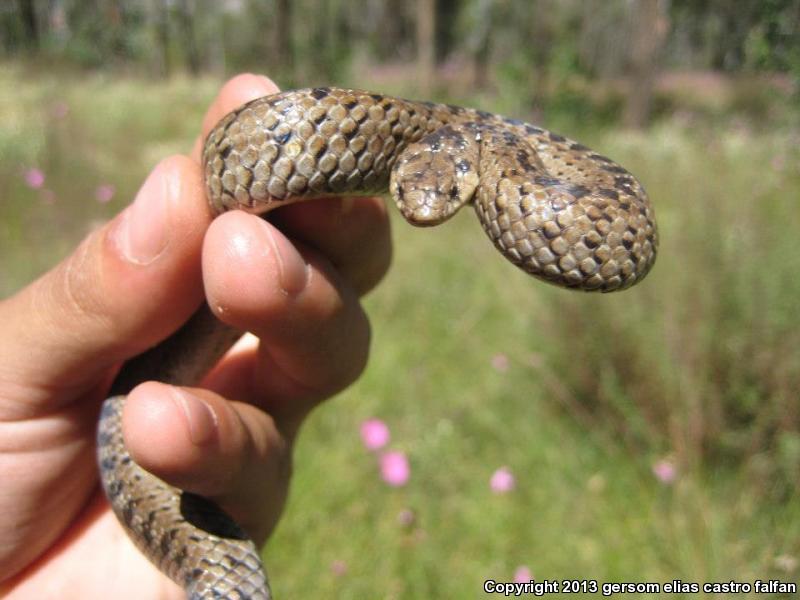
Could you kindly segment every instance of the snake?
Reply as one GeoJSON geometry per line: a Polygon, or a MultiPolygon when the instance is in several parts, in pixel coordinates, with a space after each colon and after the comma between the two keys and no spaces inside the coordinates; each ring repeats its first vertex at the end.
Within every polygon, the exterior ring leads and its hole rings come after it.
{"type": "MultiPolygon", "coordinates": [[[[215,214],[234,209],[262,215],[277,207],[314,198],[390,194],[403,217],[414,226],[435,226],[449,219],[464,205],[472,204],[484,231],[505,259],[540,280],[570,289],[606,292],[625,289],[645,278],[657,256],[658,235],[653,206],[641,183],[619,163],[573,140],[535,125],[480,110],[342,88],[318,87],[280,92],[253,100],[224,116],[204,140],[202,164],[208,201],[215,214]]],[[[127,392],[143,381],[156,380],[177,385],[194,385],[242,334],[218,321],[205,303],[176,333],[122,366],[101,409],[96,441],[101,484],[116,516],[137,547],[165,574],[184,588],[189,599],[230,598],[265,600],[272,596],[258,548],[239,525],[211,500],[170,486],[138,466],[127,451],[121,431],[121,416],[127,392]]]]}

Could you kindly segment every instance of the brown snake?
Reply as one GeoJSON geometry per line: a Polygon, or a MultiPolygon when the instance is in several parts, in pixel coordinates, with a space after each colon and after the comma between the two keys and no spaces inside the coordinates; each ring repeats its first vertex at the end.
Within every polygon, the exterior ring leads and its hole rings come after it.
{"type": "MultiPolygon", "coordinates": [[[[542,128],[476,110],[335,88],[317,88],[279,93],[252,101],[225,116],[208,135],[203,154],[208,199],[218,213],[232,208],[262,213],[294,201],[337,195],[372,195],[389,190],[404,217],[414,225],[437,225],[451,216],[463,205],[473,203],[484,230],[501,253],[514,264],[538,278],[569,288],[607,292],[629,287],[646,276],[656,258],[657,234],[653,209],[641,184],[623,167],[584,146],[542,128]]],[[[258,550],[239,527],[212,502],[169,486],[135,465],[124,446],[119,422],[126,394],[138,383],[153,379],[179,385],[193,384],[241,335],[218,322],[204,306],[175,335],[124,365],[103,408],[98,431],[98,454],[102,483],[116,515],[142,552],[173,580],[185,587],[190,598],[270,598],[270,593],[258,550]]]]}

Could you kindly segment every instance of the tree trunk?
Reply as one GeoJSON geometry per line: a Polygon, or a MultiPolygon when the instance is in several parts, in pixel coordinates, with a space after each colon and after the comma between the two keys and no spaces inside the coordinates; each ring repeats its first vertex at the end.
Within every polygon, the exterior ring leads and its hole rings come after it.
{"type": "Polygon", "coordinates": [[[169,49],[169,19],[167,3],[168,0],[149,0],[146,5],[147,9],[147,14],[148,26],[150,30],[150,35],[154,45],[151,56],[151,72],[153,76],[163,78],[168,76],[170,72],[169,49]]]}
{"type": "Polygon", "coordinates": [[[195,4],[194,0],[180,0],[177,6],[178,22],[180,33],[181,41],[188,71],[194,76],[199,75],[201,67],[197,44],[195,38],[194,28],[195,4]]]}
{"type": "Polygon", "coordinates": [[[192,0],[194,7],[193,27],[194,31],[194,41],[198,50],[199,62],[203,71],[214,74],[217,78],[222,78],[226,71],[226,33],[228,22],[221,7],[222,3],[217,0],[192,0]]]}
{"type": "Polygon", "coordinates": [[[294,81],[294,52],[292,35],[293,25],[292,27],[293,17],[291,0],[277,0],[275,5],[274,38],[274,54],[279,72],[290,80],[294,81]]]}
{"type": "Polygon", "coordinates": [[[530,100],[533,119],[540,120],[544,117],[544,113],[549,91],[550,67],[552,49],[555,36],[553,31],[552,14],[555,10],[555,2],[545,2],[541,0],[530,2],[531,15],[527,19],[531,38],[529,52],[532,66],[530,100]]]}
{"type": "Polygon", "coordinates": [[[435,0],[417,0],[417,61],[419,80],[420,94],[425,97],[430,95],[435,74],[435,0]]]}
{"type": "Polygon", "coordinates": [[[648,123],[652,107],[653,89],[660,51],[668,26],[666,14],[666,0],[639,0],[634,3],[632,27],[632,40],[629,57],[630,71],[628,95],[623,118],[625,126],[633,128],[642,128],[648,123]]]}
{"type": "Polygon", "coordinates": [[[367,4],[367,12],[366,19],[368,23],[374,23],[370,35],[370,44],[375,47],[378,60],[382,62],[396,60],[401,57],[407,58],[409,51],[413,45],[413,40],[410,40],[410,29],[411,25],[408,14],[408,7],[404,0],[370,0],[367,4]]]}
{"type": "Polygon", "coordinates": [[[35,51],[39,49],[40,43],[40,35],[33,0],[18,0],[18,5],[22,23],[22,28],[24,35],[24,44],[29,48],[35,51]]]}
{"type": "Polygon", "coordinates": [[[475,10],[477,14],[476,25],[472,30],[472,34],[468,39],[469,50],[472,56],[473,70],[473,85],[478,89],[485,89],[489,82],[489,63],[493,22],[493,11],[494,0],[478,0],[475,10]]]}

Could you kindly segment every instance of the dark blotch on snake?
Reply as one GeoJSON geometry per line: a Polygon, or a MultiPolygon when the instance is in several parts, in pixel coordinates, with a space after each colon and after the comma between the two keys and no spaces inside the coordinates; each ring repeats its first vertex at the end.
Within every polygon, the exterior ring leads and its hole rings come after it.
{"type": "MultiPolygon", "coordinates": [[[[174,563],[180,568],[188,556],[188,552],[186,547],[182,547],[179,552],[174,555],[174,563]]],[[[167,540],[167,544],[165,547],[167,548],[167,552],[169,552],[171,539],[167,540]]],[[[166,535],[161,541],[163,547],[166,537],[166,535]]]]}
{"type": "Polygon", "coordinates": [[[234,147],[230,144],[222,148],[222,149],[219,154],[220,156],[223,160],[227,158],[231,153],[234,147]]]}
{"type": "Polygon", "coordinates": [[[634,192],[630,184],[631,182],[629,177],[624,176],[620,176],[615,178],[615,188],[633,196],[634,192]]]}
{"type": "Polygon", "coordinates": [[[98,434],[98,445],[103,446],[109,444],[112,438],[111,434],[105,431],[100,431],[98,434]]]}
{"type": "MultiPolygon", "coordinates": [[[[150,528],[143,528],[142,533],[142,537],[144,540],[148,545],[152,545],[153,539],[153,530],[150,528]]],[[[152,521],[152,519],[148,520],[152,521]]]]}
{"type": "Polygon", "coordinates": [[[125,504],[122,510],[122,517],[125,522],[129,524],[131,523],[134,515],[134,502],[130,501],[125,504]]]}
{"type": "Polygon", "coordinates": [[[545,187],[554,187],[562,183],[559,179],[547,176],[542,175],[538,175],[534,177],[534,182],[538,185],[545,187]]]}
{"type": "Polygon", "coordinates": [[[181,495],[180,506],[182,516],[196,527],[219,537],[247,540],[247,537],[238,525],[212,501],[198,495],[183,491],[181,495]]]}
{"type": "Polygon", "coordinates": [[[124,488],[124,483],[120,480],[115,480],[108,485],[107,493],[110,499],[113,499],[120,495],[120,494],[124,488]]]}
{"type": "Polygon", "coordinates": [[[576,199],[579,199],[589,194],[590,190],[584,186],[581,185],[571,186],[571,187],[567,188],[568,192],[576,199]]]}
{"type": "Polygon", "coordinates": [[[531,164],[527,153],[522,150],[518,150],[516,155],[518,163],[528,172],[536,170],[535,169],[534,165],[531,164]]]}

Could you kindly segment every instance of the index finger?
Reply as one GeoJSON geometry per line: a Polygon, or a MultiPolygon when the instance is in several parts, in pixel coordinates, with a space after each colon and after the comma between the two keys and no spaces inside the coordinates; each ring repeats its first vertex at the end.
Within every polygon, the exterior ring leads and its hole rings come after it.
{"type": "MultiPolygon", "coordinates": [[[[270,221],[275,223],[295,241],[300,240],[316,248],[329,259],[361,296],[375,286],[387,271],[392,253],[389,221],[384,203],[380,197],[330,197],[317,202],[313,201],[287,205],[271,216],[270,221]]],[[[232,79],[223,87],[204,118],[201,136],[196,140],[191,157],[200,163],[204,141],[216,124],[229,113],[247,102],[279,91],[277,85],[264,75],[244,74],[232,79]]]]}

